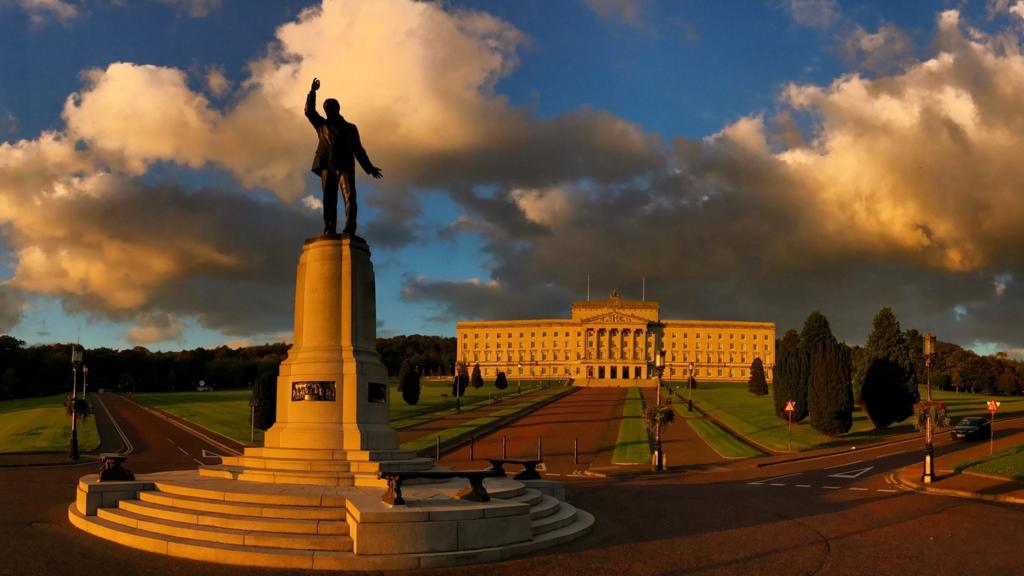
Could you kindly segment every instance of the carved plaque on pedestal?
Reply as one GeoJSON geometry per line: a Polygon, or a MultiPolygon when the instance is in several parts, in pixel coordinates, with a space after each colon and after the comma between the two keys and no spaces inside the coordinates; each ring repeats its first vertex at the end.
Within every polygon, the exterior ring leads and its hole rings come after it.
{"type": "Polygon", "coordinates": [[[292,392],[291,397],[292,401],[335,401],[336,398],[335,381],[298,381],[292,383],[292,392]]]}

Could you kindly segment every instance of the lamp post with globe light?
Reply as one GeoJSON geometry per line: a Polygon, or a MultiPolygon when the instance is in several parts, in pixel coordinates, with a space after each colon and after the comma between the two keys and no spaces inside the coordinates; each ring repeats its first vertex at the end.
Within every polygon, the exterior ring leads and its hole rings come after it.
{"type": "Polygon", "coordinates": [[[69,459],[77,461],[80,457],[79,452],[77,422],[78,418],[77,375],[83,361],[84,352],[82,348],[76,344],[73,347],[71,352],[72,374],[71,417],[72,415],[71,430],[70,448],[69,459]]]}
{"type": "Polygon", "coordinates": [[[931,332],[926,332],[923,337],[923,352],[925,363],[927,397],[926,420],[926,440],[923,472],[922,477],[922,483],[931,483],[935,481],[934,462],[933,433],[933,415],[932,398],[930,378],[930,367],[932,359],[935,353],[935,346],[936,338],[931,332]]]}

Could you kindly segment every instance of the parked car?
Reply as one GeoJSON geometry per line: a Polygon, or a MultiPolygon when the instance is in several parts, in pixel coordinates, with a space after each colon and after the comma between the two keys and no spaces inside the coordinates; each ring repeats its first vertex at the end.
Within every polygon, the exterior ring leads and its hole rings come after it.
{"type": "Polygon", "coordinates": [[[963,418],[952,430],[952,437],[955,439],[975,440],[988,438],[990,434],[990,420],[986,418],[976,416],[963,418]]]}

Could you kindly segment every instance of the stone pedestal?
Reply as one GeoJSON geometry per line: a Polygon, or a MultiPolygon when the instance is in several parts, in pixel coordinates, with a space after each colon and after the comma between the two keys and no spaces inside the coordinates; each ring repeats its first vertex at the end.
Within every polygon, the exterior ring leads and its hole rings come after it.
{"type": "Polygon", "coordinates": [[[265,447],[275,449],[370,451],[388,451],[398,449],[398,436],[389,423],[387,372],[376,351],[375,279],[368,245],[362,238],[345,235],[308,240],[303,247],[297,270],[293,345],[281,366],[277,384],[277,423],[265,434],[265,447]]]}

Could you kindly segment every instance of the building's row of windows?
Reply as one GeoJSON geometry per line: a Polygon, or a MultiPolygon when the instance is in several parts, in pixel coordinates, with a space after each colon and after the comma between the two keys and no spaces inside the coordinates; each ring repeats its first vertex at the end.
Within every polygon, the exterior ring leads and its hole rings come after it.
{"type": "MultiPolygon", "coordinates": [[[[484,377],[495,377],[498,371],[505,371],[510,377],[539,376],[582,376],[583,372],[580,366],[572,367],[564,366],[530,366],[528,367],[515,367],[507,370],[501,367],[482,367],[481,372],[484,377]]],[[[625,379],[642,377],[637,366],[632,370],[627,366],[620,367],[614,366],[591,367],[592,377],[625,379]]],[[[741,368],[706,367],[693,369],[694,377],[709,376],[714,376],[735,378],[748,376],[748,368],[741,368]]],[[[665,376],[672,379],[685,378],[691,373],[688,368],[668,367],[665,376]]]]}
{"type": "MultiPolygon", "coordinates": [[[[472,333],[472,339],[480,339],[481,333],[484,339],[489,339],[491,332],[475,332],[472,333]]],[[[675,332],[669,332],[670,339],[675,339],[679,334],[675,332]]],[[[728,339],[733,340],[737,334],[728,332],[728,339]]],[[[767,341],[769,337],[768,333],[760,335],[762,340],[767,341]]],[[[560,334],[559,330],[552,333],[552,338],[558,338],[560,334]]],[[[746,333],[739,333],[740,340],[746,340],[746,333]]],[[[467,339],[471,336],[469,332],[463,333],[463,339],[467,339]]],[[[716,334],[718,339],[724,339],[724,334],[720,332],[716,334]]],[[[682,333],[682,339],[689,339],[689,333],[682,333]]],[[[712,339],[711,333],[704,333],[705,339],[712,339]]],[[[753,333],[750,340],[758,340],[758,335],[753,333]]],[[[494,334],[497,339],[502,338],[502,333],[499,332],[494,334]]],[[[547,331],[541,332],[541,338],[547,338],[547,331]]],[[[693,333],[696,339],[701,339],[701,333],[693,333]]],[[[534,331],[529,333],[531,338],[536,338],[536,332],[534,331]]],[[[582,338],[582,332],[577,330],[576,337],[582,338]]],[[[568,331],[564,331],[564,337],[568,337],[572,334],[568,331]]],[[[513,333],[509,332],[506,337],[511,340],[513,333]]],[[[593,336],[593,330],[588,330],[588,336],[593,336]]],[[[519,338],[524,338],[524,332],[519,332],[519,338]]],[[[646,332],[648,338],[652,338],[652,333],[646,332]]],[[[638,333],[642,332],[640,329],[633,332],[638,333]]]]}

